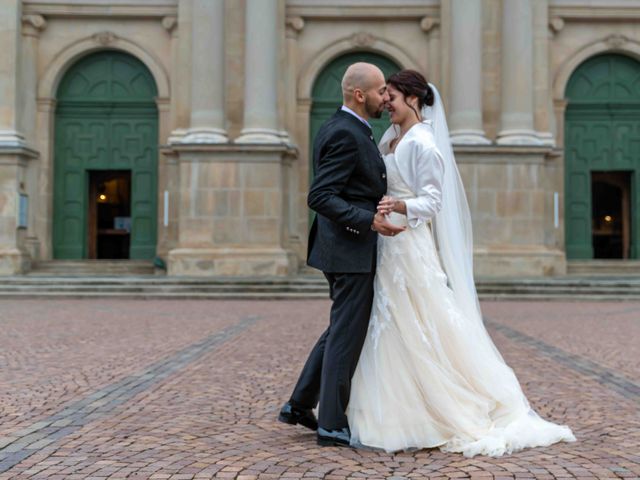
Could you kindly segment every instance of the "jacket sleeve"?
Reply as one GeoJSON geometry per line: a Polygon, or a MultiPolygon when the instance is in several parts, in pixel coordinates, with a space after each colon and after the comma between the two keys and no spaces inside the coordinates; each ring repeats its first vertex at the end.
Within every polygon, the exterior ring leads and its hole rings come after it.
{"type": "Polygon", "coordinates": [[[336,130],[325,144],[319,158],[314,178],[308,196],[308,206],[317,213],[345,227],[348,231],[357,235],[362,235],[369,232],[375,213],[348,203],[341,195],[351,176],[359,160],[359,154],[356,141],[351,133],[346,130],[336,130]]]}
{"type": "Polygon", "coordinates": [[[426,146],[420,142],[416,142],[411,145],[408,165],[409,171],[408,177],[413,180],[412,189],[417,198],[405,200],[408,224],[412,228],[416,228],[426,221],[433,218],[440,211],[442,204],[442,187],[444,175],[444,165],[442,157],[438,149],[432,146],[426,146]]]}

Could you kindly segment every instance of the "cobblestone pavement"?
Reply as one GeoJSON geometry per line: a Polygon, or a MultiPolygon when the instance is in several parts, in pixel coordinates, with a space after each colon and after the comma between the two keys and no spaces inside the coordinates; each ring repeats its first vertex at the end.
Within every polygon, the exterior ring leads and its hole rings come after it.
{"type": "Polygon", "coordinates": [[[470,459],[432,449],[392,455],[377,451],[317,447],[313,432],[275,422],[279,406],[286,400],[309,350],[326,325],[329,301],[234,302],[230,301],[4,300],[0,302],[0,479],[150,478],[154,479],[257,478],[433,478],[551,479],[556,478],[640,478],[640,303],[484,302],[483,309],[490,333],[508,363],[514,368],[532,405],[544,417],[571,426],[579,441],[532,449],[497,459],[478,457],[470,459]]]}

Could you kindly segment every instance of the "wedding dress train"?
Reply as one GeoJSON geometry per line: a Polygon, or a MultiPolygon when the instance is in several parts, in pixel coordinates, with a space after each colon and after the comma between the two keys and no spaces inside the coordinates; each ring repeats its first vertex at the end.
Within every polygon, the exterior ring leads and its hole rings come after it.
{"type": "MultiPolygon", "coordinates": [[[[441,263],[430,222],[426,222],[395,237],[380,236],[373,308],[367,337],[353,379],[347,414],[352,435],[352,444],[381,448],[389,452],[417,448],[439,447],[443,451],[461,453],[469,457],[479,454],[498,456],[528,447],[546,446],[559,441],[576,441],[570,429],[544,420],[532,410],[512,370],[507,366],[481,322],[468,321],[457,302],[441,263]]],[[[403,179],[393,152],[385,156],[389,195],[407,199],[417,197],[403,179]]],[[[390,219],[394,224],[407,225],[407,216],[391,213],[390,219]]]]}

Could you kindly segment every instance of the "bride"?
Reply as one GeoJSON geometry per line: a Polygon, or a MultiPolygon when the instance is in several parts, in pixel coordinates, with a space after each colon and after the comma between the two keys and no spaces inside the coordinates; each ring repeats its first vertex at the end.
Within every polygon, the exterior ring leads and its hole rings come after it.
{"type": "Polygon", "coordinates": [[[405,70],[391,76],[387,83],[391,125],[379,143],[387,169],[388,191],[378,208],[392,223],[409,227],[404,233],[394,237],[379,236],[375,295],[368,333],[352,382],[351,396],[347,410],[352,445],[380,448],[389,452],[415,448],[439,447],[442,451],[462,453],[469,457],[479,454],[498,456],[528,447],[545,446],[561,441],[576,441],[570,429],[544,420],[532,410],[511,368],[507,366],[484,327],[473,278],[471,218],[464,190],[454,158],[442,102],[436,89],[417,71],[405,70]]]}

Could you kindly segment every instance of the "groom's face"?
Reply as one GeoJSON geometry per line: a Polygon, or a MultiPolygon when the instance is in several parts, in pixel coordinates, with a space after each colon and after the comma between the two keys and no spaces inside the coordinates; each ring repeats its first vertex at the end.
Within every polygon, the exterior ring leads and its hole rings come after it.
{"type": "Polygon", "coordinates": [[[386,103],[389,99],[386,83],[382,72],[376,72],[373,78],[369,89],[365,92],[365,108],[370,118],[380,118],[385,108],[386,103]]]}

